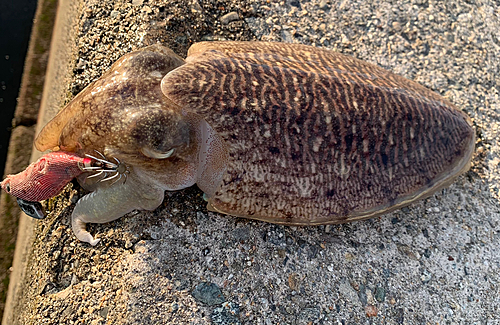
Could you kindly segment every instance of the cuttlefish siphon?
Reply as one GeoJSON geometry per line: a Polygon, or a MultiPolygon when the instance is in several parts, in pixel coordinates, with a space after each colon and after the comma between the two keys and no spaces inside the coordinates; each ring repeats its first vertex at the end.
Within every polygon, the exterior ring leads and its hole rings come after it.
{"type": "Polygon", "coordinates": [[[7,176],[0,186],[24,203],[39,201],[55,196],[71,179],[77,177],[81,185],[92,192],[79,199],[72,213],[72,227],[77,238],[92,245],[98,242],[85,228],[86,223],[105,223],[116,219],[133,210],[153,210],[161,204],[165,191],[176,191],[196,184],[204,193],[210,210],[229,215],[291,225],[312,225],[341,223],[373,217],[400,208],[425,197],[446,186],[469,168],[475,144],[475,137],[470,118],[442,97],[418,84],[373,65],[329,50],[304,45],[260,42],[203,42],[192,45],[185,60],[163,46],[153,45],[127,54],[114,63],[110,70],[80,93],[43,128],[34,143],[39,151],[53,150],[19,174],[7,176]]]}

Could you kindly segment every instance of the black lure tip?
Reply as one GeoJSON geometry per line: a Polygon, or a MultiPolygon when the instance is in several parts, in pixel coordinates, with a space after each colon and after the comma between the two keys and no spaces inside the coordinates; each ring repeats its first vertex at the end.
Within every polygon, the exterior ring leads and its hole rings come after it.
{"type": "Polygon", "coordinates": [[[44,209],[40,202],[34,202],[28,201],[18,198],[17,197],[17,201],[19,206],[24,213],[33,218],[38,219],[43,219],[47,216],[44,209]]]}

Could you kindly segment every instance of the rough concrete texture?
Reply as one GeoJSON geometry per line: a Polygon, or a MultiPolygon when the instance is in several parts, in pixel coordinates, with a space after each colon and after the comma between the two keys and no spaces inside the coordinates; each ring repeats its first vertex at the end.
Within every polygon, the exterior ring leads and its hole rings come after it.
{"type": "Polygon", "coordinates": [[[133,1],[87,1],[78,8],[79,19],[72,81],[67,87],[74,95],[99,76],[122,54],[146,45],[162,41],[183,56],[190,43],[204,39],[254,39],[298,42],[331,48],[376,64],[421,83],[445,96],[472,117],[477,128],[478,142],[472,169],[453,184],[430,198],[388,215],[370,220],[337,226],[287,227],[219,215],[207,211],[200,191],[195,188],[167,194],[163,205],[154,212],[133,213],[115,222],[88,227],[103,240],[95,248],[77,241],[72,233],[68,218],[72,209],[69,197],[78,191],[68,190],[60,197],[49,202],[53,213],[44,221],[37,223],[24,278],[17,296],[12,302],[14,310],[6,324],[394,324],[500,324],[500,254],[500,147],[498,142],[500,117],[499,87],[500,7],[495,1],[466,1],[396,0],[392,1],[336,0],[247,1],[243,4],[236,1],[133,1]]]}
{"type": "MultiPolygon", "coordinates": [[[[32,161],[36,160],[42,153],[33,150],[33,139],[38,130],[54,115],[63,104],[66,97],[65,92],[72,71],[67,65],[72,63],[68,57],[70,53],[74,53],[75,48],[67,45],[74,43],[76,24],[76,17],[66,14],[72,2],[65,2],[56,3],[52,0],[39,0],[23,74],[18,104],[13,122],[13,128],[5,170],[5,174],[15,174],[22,170],[32,161]],[[54,35],[55,42],[50,41],[57,11],[58,17],[54,35]],[[32,124],[40,110],[37,125],[32,124]],[[51,52],[56,54],[49,57],[49,46],[51,52]],[[43,94],[40,100],[40,92],[43,88],[43,94]]],[[[8,269],[11,264],[11,253],[0,244],[0,248],[4,253],[0,267],[1,272],[10,278],[2,277],[3,284],[0,288],[0,295],[5,295],[4,287],[8,282],[7,300],[3,317],[3,324],[12,324],[13,320],[19,309],[16,304],[18,297],[24,295],[24,277],[28,271],[26,264],[30,258],[34,221],[18,211],[17,202],[3,192],[0,204],[1,221],[0,228],[3,242],[15,241],[15,252],[12,264],[12,272],[8,269]],[[17,240],[15,237],[18,229],[17,240]]],[[[77,11],[73,6],[73,12],[77,11]]]]}
{"type": "MultiPolygon", "coordinates": [[[[25,169],[29,164],[32,151],[32,145],[35,134],[36,123],[47,65],[53,22],[57,6],[55,0],[39,0],[37,6],[29,46],[24,65],[24,70],[15,113],[12,123],[12,128],[7,157],[5,164],[4,175],[15,174],[25,169]]],[[[1,192],[0,197],[0,320],[3,315],[9,282],[10,272],[12,265],[19,221],[19,216],[21,212],[15,199],[7,194],[1,192]]]]}
{"type": "MultiPolygon", "coordinates": [[[[3,192],[0,196],[0,316],[3,315],[9,282],[10,272],[12,265],[16,241],[19,218],[21,211],[15,198],[3,192]]],[[[25,169],[29,162],[31,152],[31,148],[35,132],[35,125],[29,127],[23,126],[19,126],[12,130],[8,154],[8,158],[6,162],[5,175],[10,174],[15,174],[25,169]]]]}

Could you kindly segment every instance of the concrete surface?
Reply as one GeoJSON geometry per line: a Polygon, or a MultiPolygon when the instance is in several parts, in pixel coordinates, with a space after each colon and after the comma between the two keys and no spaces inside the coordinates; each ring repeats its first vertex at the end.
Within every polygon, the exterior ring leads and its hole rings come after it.
{"type": "MultiPolygon", "coordinates": [[[[38,2],[30,38],[30,42],[24,64],[22,80],[16,107],[15,115],[12,121],[12,127],[7,158],[5,164],[4,175],[15,174],[25,169],[29,164],[32,151],[32,145],[35,133],[37,118],[41,100],[54,19],[57,7],[56,0],[40,0],[38,2]]],[[[11,269],[12,265],[21,211],[15,199],[5,193],[0,193],[0,319],[2,318],[9,286],[11,269]]]]}
{"type": "MultiPolygon", "coordinates": [[[[44,95],[68,99],[100,75],[122,54],[146,45],[162,41],[183,56],[190,43],[204,39],[255,39],[295,42],[325,46],[376,64],[421,83],[445,96],[473,118],[479,136],[472,169],[448,188],[421,202],[379,218],[339,226],[287,227],[229,217],[208,212],[197,188],[167,194],[163,205],[154,212],[133,213],[115,222],[89,227],[102,241],[96,248],[78,242],[72,233],[68,218],[72,209],[69,189],[60,197],[49,202],[52,213],[46,220],[36,223],[27,246],[26,263],[17,263],[15,271],[22,274],[9,302],[11,307],[4,317],[4,324],[391,324],[500,324],[500,253],[500,147],[498,142],[500,117],[499,88],[500,7],[496,1],[465,1],[397,0],[391,1],[333,0],[247,1],[130,1],[88,1],[75,4],[64,19],[78,18],[67,30],[74,34],[64,34],[68,55],[51,54],[72,78],[67,80],[52,76],[51,88],[45,89],[44,95]]],[[[46,110],[43,122],[52,115],[46,110]]]]}

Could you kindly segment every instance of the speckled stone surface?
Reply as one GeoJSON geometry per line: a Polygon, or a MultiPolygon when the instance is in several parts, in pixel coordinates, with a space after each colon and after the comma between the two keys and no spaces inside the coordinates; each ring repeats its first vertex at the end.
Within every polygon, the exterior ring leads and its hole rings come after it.
{"type": "Polygon", "coordinates": [[[219,39],[287,41],[324,46],[376,64],[422,84],[446,97],[474,119],[478,141],[472,169],[453,184],[430,198],[382,217],[339,226],[295,227],[280,226],[219,215],[207,211],[200,191],[195,188],[167,194],[163,205],[154,212],[133,213],[115,222],[88,227],[103,240],[96,248],[76,241],[68,220],[72,206],[68,194],[51,202],[55,212],[35,227],[35,236],[20,295],[16,300],[16,313],[8,324],[312,324],[499,324],[500,312],[500,147],[499,143],[500,105],[498,90],[500,86],[500,5],[494,1],[460,1],[398,0],[391,1],[333,0],[249,1],[242,4],[237,1],[134,1],[87,1],[78,7],[79,32],[76,38],[72,82],[67,85],[67,100],[104,72],[120,55],[142,46],[162,42],[183,56],[191,43],[201,40],[219,39]],[[219,305],[208,305],[191,293],[203,282],[221,290],[225,302],[219,305]]]}

